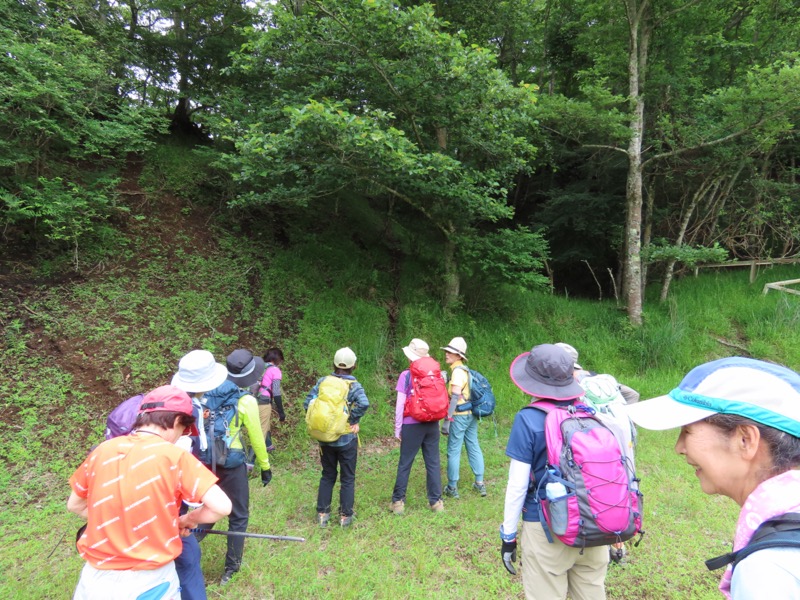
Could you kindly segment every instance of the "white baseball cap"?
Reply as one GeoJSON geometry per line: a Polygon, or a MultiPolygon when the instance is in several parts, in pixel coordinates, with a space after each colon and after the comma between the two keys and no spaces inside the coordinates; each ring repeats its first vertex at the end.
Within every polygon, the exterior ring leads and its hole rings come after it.
{"type": "Polygon", "coordinates": [[[678,386],[668,394],[635,404],[625,406],[625,410],[633,421],[646,429],[661,430],[679,427],[699,421],[715,414],[729,414],[741,416],[800,438],[800,374],[780,365],[743,357],[730,357],[709,362],[696,367],[687,374],[678,386]]]}
{"type": "Polygon", "coordinates": [[[348,346],[340,349],[335,353],[334,362],[335,367],[345,369],[351,368],[355,365],[357,358],[354,352],[348,346]]]}

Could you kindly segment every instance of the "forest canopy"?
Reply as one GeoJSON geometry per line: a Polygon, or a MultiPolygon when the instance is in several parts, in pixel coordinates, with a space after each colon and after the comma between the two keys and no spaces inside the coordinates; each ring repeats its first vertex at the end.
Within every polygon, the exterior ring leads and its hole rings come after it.
{"type": "Polygon", "coordinates": [[[800,8],[790,0],[737,3],[726,0],[654,3],[644,0],[398,2],[382,0],[298,0],[279,2],[46,2],[3,0],[0,4],[0,103],[0,221],[7,246],[68,255],[77,270],[92,248],[102,244],[130,208],[118,182],[129,159],[168,141],[178,142],[186,164],[200,164],[174,192],[195,191],[192,200],[221,203],[237,215],[269,214],[286,220],[297,214],[369,212],[383,234],[371,241],[428,261],[446,306],[460,303],[466,281],[494,287],[510,284],[592,294],[617,288],[632,323],[641,323],[644,285],[658,277],[665,298],[674,270],[697,261],[789,257],[800,252],[797,121],[800,116],[800,8]]]}

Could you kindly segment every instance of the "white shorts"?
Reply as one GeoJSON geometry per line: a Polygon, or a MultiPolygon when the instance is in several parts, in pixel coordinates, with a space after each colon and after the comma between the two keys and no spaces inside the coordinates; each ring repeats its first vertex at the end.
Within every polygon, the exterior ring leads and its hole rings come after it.
{"type": "Polygon", "coordinates": [[[73,596],[73,600],[107,600],[112,598],[116,600],[180,600],[180,585],[173,561],[162,567],[152,570],[99,570],[86,563],[82,571],[81,576],[73,596]]]}

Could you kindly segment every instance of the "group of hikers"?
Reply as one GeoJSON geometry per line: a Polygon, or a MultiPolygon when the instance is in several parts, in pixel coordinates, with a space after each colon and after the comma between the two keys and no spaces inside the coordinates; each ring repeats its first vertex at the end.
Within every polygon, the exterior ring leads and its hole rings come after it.
{"type": "MultiPolygon", "coordinates": [[[[575,347],[561,343],[536,345],[509,363],[510,380],[531,399],[515,416],[506,449],[510,462],[500,534],[502,564],[514,575],[519,541],[522,582],[526,599],[604,600],[607,565],[624,557],[624,542],[642,533],[642,507],[633,453],[637,440],[634,423],[649,429],[682,428],[675,449],[694,467],[704,493],[728,495],[742,507],[732,553],[709,562],[709,568],[727,567],[719,588],[727,598],[800,598],[800,473],[794,470],[800,463],[800,375],[784,367],[748,358],[724,358],[694,368],[669,395],[640,403],[638,392],[608,376],[581,368],[575,347]]],[[[73,598],[205,599],[199,542],[218,520],[228,517],[227,551],[221,584],[226,585],[241,567],[249,513],[249,476],[257,466],[263,486],[271,483],[271,413],[285,421],[281,390],[283,352],[273,347],[261,358],[242,348],[229,353],[223,366],[204,350],[189,351],[180,361],[170,384],[155,389],[137,400],[128,435],[113,437],[93,449],[71,478],[67,508],[88,521],[77,537],[77,548],[85,563],[73,598]],[[253,451],[246,450],[241,431],[245,429],[253,451]]],[[[470,493],[486,497],[484,459],[478,437],[481,374],[467,367],[467,342],[457,336],[441,349],[450,374],[443,373],[425,340],[414,338],[402,350],[410,365],[397,376],[394,436],[400,440],[400,455],[389,509],[403,516],[410,471],[420,449],[425,467],[427,501],[432,512],[444,511],[444,497],[459,498],[460,458],[464,447],[473,476],[470,493]],[[446,486],[442,485],[439,445],[442,434],[447,437],[446,486]]],[[[320,378],[304,398],[307,432],[319,442],[321,473],[316,506],[318,527],[329,527],[335,483],[340,482],[338,525],[344,529],[353,525],[360,422],[371,403],[354,374],[358,357],[348,346],[334,353],[332,374],[320,378]]]]}

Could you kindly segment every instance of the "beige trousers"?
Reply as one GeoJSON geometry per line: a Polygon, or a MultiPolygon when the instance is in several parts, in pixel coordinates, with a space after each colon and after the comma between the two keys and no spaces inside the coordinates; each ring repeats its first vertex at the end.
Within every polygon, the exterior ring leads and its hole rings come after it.
{"type": "Polygon", "coordinates": [[[258,404],[260,422],[263,435],[266,436],[270,431],[271,414],[272,410],[272,404],[258,404]]]}
{"type": "Polygon", "coordinates": [[[548,542],[541,523],[535,522],[523,522],[520,540],[522,581],[526,600],[550,600],[565,599],[568,593],[573,600],[605,600],[606,596],[604,585],[609,559],[608,545],[584,549],[574,548],[566,545],[556,538],[552,544],[548,542]]]}

